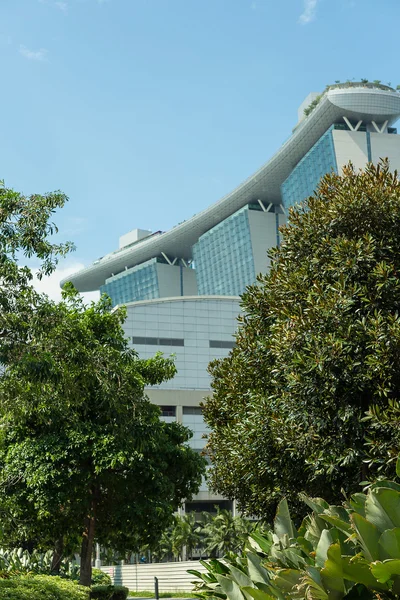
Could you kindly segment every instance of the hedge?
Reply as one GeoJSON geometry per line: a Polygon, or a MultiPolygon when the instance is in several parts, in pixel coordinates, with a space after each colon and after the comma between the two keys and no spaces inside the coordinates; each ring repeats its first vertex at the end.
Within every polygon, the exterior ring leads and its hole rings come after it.
{"type": "Polygon", "coordinates": [[[9,579],[0,579],[0,600],[89,600],[90,589],[78,585],[78,584],[69,580],[54,576],[38,575],[28,575],[24,576],[20,576],[9,579]]]}

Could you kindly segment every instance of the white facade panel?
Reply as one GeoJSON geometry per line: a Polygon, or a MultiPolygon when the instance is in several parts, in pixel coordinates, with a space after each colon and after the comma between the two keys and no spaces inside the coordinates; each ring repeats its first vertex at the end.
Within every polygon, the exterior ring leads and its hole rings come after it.
{"type": "Polygon", "coordinates": [[[391,170],[396,170],[400,171],[400,135],[388,134],[370,133],[372,161],[376,164],[381,158],[388,158],[390,163],[391,170]]]}
{"type": "Polygon", "coordinates": [[[357,132],[337,130],[333,130],[332,134],[334,145],[338,170],[339,174],[342,172],[343,167],[351,161],[356,169],[364,168],[368,160],[367,136],[365,132],[357,132]]]}

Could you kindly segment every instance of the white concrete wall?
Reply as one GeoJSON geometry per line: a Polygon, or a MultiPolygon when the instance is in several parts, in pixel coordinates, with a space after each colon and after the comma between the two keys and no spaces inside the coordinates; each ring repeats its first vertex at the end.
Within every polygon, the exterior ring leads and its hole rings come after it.
{"type": "Polygon", "coordinates": [[[102,571],[110,575],[114,584],[127,586],[131,591],[154,591],[154,577],[158,577],[159,592],[185,591],[192,592],[194,587],[192,582],[196,580],[194,576],[187,573],[187,569],[192,569],[202,572],[206,572],[205,567],[198,561],[183,561],[181,562],[158,563],[148,564],[122,565],[101,567],[102,571]]]}
{"type": "Polygon", "coordinates": [[[233,342],[233,335],[237,327],[237,316],[240,312],[239,300],[228,297],[187,297],[183,298],[151,300],[127,304],[127,319],[123,326],[126,335],[131,341],[133,336],[155,338],[173,338],[184,339],[184,346],[133,345],[143,359],[151,357],[159,350],[168,356],[174,354],[176,358],[177,374],[171,381],[163,383],[158,387],[166,389],[210,390],[210,377],[207,372],[208,363],[213,359],[224,357],[229,353],[229,349],[221,348],[210,348],[209,341],[214,340],[233,342]]]}
{"type": "Polygon", "coordinates": [[[248,210],[249,225],[252,245],[254,265],[256,276],[260,273],[265,273],[269,270],[270,261],[267,255],[268,250],[277,245],[276,220],[276,213],[265,212],[261,212],[253,210],[248,210]]]}
{"type": "Polygon", "coordinates": [[[391,170],[395,170],[396,169],[400,171],[400,135],[388,134],[371,133],[371,146],[372,160],[375,164],[382,158],[389,158],[391,170]]]}
{"type": "Polygon", "coordinates": [[[338,172],[341,173],[344,166],[351,160],[356,169],[364,168],[368,160],[367,137],[365,132],[355,132],[340,130],[333,130],[332,133],[335,149],[338,172]]]}
{"type": "MultiPolygon", "coordinates": [[[[171,297],[180,296],[181,294],[180,265],[170,265],[161,263],[157,263],[157,273],[159,288],[159,297],[171,297]]],[[[183,267],[182,271],[183,277],[183,296],[190,296],[197,295],[197,289],[196,274],[194,269],[183,267]]]]}

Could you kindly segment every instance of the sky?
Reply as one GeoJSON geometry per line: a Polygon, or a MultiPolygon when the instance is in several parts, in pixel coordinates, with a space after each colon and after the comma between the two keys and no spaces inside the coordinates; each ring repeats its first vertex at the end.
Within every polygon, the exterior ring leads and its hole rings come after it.
{"type": "Polygon", "coordinates": [[[27,194],[61,190],[69,196],[68,205],[55,215],[60,240],[73,240],[77,250],[62,262],[51,278],[40,283],[39,288],[54,298],[59,298],[59,280],[118,247],[118,237],[136,227],[155,231],[168,229],[217,201],[266,162],[289,136],[297,120],[297,108],[310,91],[321,91],[336,80],[380,79],[383,83],[400,84],[397,26],[400,15],[400,0],[0,0],[0,71],[2,76],[1,97],[0,177],[7,186],[27,194]]]}

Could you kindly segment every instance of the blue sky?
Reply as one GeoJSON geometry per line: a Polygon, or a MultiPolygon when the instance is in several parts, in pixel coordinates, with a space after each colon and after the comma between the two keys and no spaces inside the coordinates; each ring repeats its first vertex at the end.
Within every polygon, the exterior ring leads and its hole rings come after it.
{"type": "Polygon", "coordinates": [[[163,0],[0,0],[0,65],[2,74],[0,172],[7,185],[27,193],[61,189],[71,198],[68,206],[55,217],[63,239],[72,239],[77,245],[76,253],[60,266],[60,272],[88,263],[118,246],[118,236],[135,227],[164,231],[222,197],[266,161],[290,134],[297,119],[297,108],[310,91],[321,91],[328,82],[364,77],[400,85],[397,30],[400,14],[400,0],[163,0]]]}

